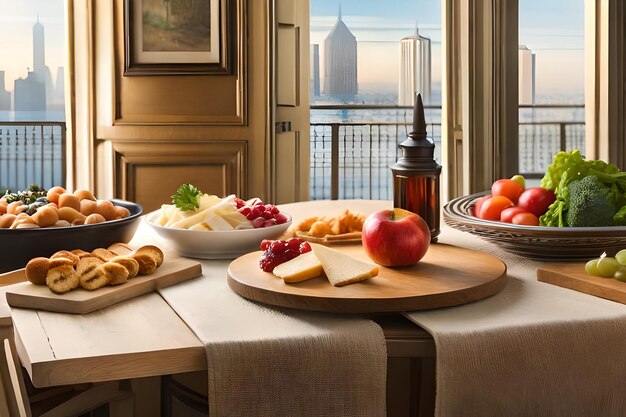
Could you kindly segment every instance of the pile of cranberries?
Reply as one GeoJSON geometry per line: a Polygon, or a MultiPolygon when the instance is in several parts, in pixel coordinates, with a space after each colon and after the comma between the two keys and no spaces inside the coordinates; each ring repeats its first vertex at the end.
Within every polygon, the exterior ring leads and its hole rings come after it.
{"type": "Polygon", "coordinates": [[[260,249],[264,251],[260,259],[259,264],[261,269],[266,272],[272,272],[275,267],[300,255],[311,251],[311,247],[309,243],[299,238],[293,238],[286,240],[264,240],[261,242],[260,249]]]}
{"type": "Polygon", "coordinates": [[[276,206],[269,204],[264,204],[260,199],[256,199],[250,202],[247,202],[236,197],[235,201],[238,211],[245,216],[247,220],[249,220],[254,228],[259,228],[272,226],[278,224],[282,224],[288,221],[288,217],[284,214],[280,212],[276,206]]]}

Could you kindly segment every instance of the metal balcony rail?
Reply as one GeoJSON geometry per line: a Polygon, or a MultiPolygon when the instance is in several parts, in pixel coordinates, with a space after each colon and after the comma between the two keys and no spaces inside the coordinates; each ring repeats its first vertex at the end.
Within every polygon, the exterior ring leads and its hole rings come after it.
{"type": "MultiPolygon", "coordinates": [[[[310,123],[310,199],[349,199],[353,198],[392,199],[391,173],[389,167],[395,163],[401,152],[397,145],[407,137],[410,127],[411,109],[407,107],[379,105],[311,105],[312,120],[325,118],[314,112],[327,110],[340,111],[331,121],[314,122],[310,123]],[[382,117],[395,119],[395,121],[372,120],[376,115],[370,114],[365,117],[355,117],[356,121],[347,121],[354,115],[341,113],[355,110],[392,110],[382,117]]],[[[520,173],[529,178],[541,178],[555,153],[561,150],[584,149],[584,121],[525,121],[519,123],[519,155],[520,173]]],[[[432,112],[429,120],[437,120],[428,125],[428,131],[436,145],[436,159],[440,160],[441,126],[437,113],[441,106],[426,106],[427,118],[429,108],[432,112]]],[[[539,105],[535,106],[520,106],[520,109],[583,109],[582,105],[539,105]]]]}
{"type": "Polygon", "coordinates": [[[0,194],[4,194],[7,189],[14,191],[26,189],[30,184],[37,184],[47,189],[57,185],[65,186],[66,177],[66,126],[65,122],[21,121],[17,122],[0,121],[0,194]]]}

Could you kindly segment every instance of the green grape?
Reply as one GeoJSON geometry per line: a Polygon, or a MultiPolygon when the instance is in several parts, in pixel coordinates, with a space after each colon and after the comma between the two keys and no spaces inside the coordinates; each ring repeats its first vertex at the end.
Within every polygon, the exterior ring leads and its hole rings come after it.
{"type": "Polygon", "coordinates": [[[586,263],[585,268],[587,274],[590,275],[594,276],[598,276],[600,275],[598,271],[597,266],[599,259],[596,258],[591,260],[586,263]]]}
{"type": "Polygon", "coordinates": [[[626,249],[622,249],[624,250],[620,250],[615,256],[615,258],[620,265],[626,265],[626,249]]]}
{"type": "Polygon", "coordinates": [[[614,278],[616,279],[623,282],[626,282],[626,271],[622,270],[619,270],[615,273],[614,278]]]}
{"type": "Polygon", "coordinates": [[[598,272],[600,276],[608,278],[613,277],[618,270],[619,269],[619,265],[615,258],[606,256],[598,260],[597,267],[598,272]]]}

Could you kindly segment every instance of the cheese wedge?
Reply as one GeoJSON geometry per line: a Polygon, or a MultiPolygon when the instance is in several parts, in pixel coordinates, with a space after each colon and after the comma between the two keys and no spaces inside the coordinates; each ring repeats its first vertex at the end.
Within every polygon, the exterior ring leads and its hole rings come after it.
{"type": "Polygon", "coordinates": [[[321,275],[323,267],[313,252],[309,252],[298,256],[274,268],[273,274],[283,279],[287,283],[292,283],[304,281],[321,275]]]}
{"type": "Polygon", "coordinates": [[[335,250],[322,245],[314,244],[312,247],[313,251],[319,260],[328,279],[333,286],[342,286],[353,283],[362,281],[378,275],[378,267],[369,263],[367,263],[335,250]]]}

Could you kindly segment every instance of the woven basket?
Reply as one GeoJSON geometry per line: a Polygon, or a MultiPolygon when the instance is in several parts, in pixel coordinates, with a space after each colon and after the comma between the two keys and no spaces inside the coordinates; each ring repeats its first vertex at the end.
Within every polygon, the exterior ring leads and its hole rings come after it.
{"type": "Polygon", "coordinates": [[[483,192],[453,199],[444,206],[444,220],[446,224],[456,229],[473,234],[496,244],[504,249],[519,255],[539,260],[587,260],[598,256],[604,252],[611,255],[622,249],[626,249],[626,227],[567,227],[563,228],[551,227],[515,225],[507,223],[479,219],[471,214],[471,210],[477,199],[489,193],[483,192]]]}

